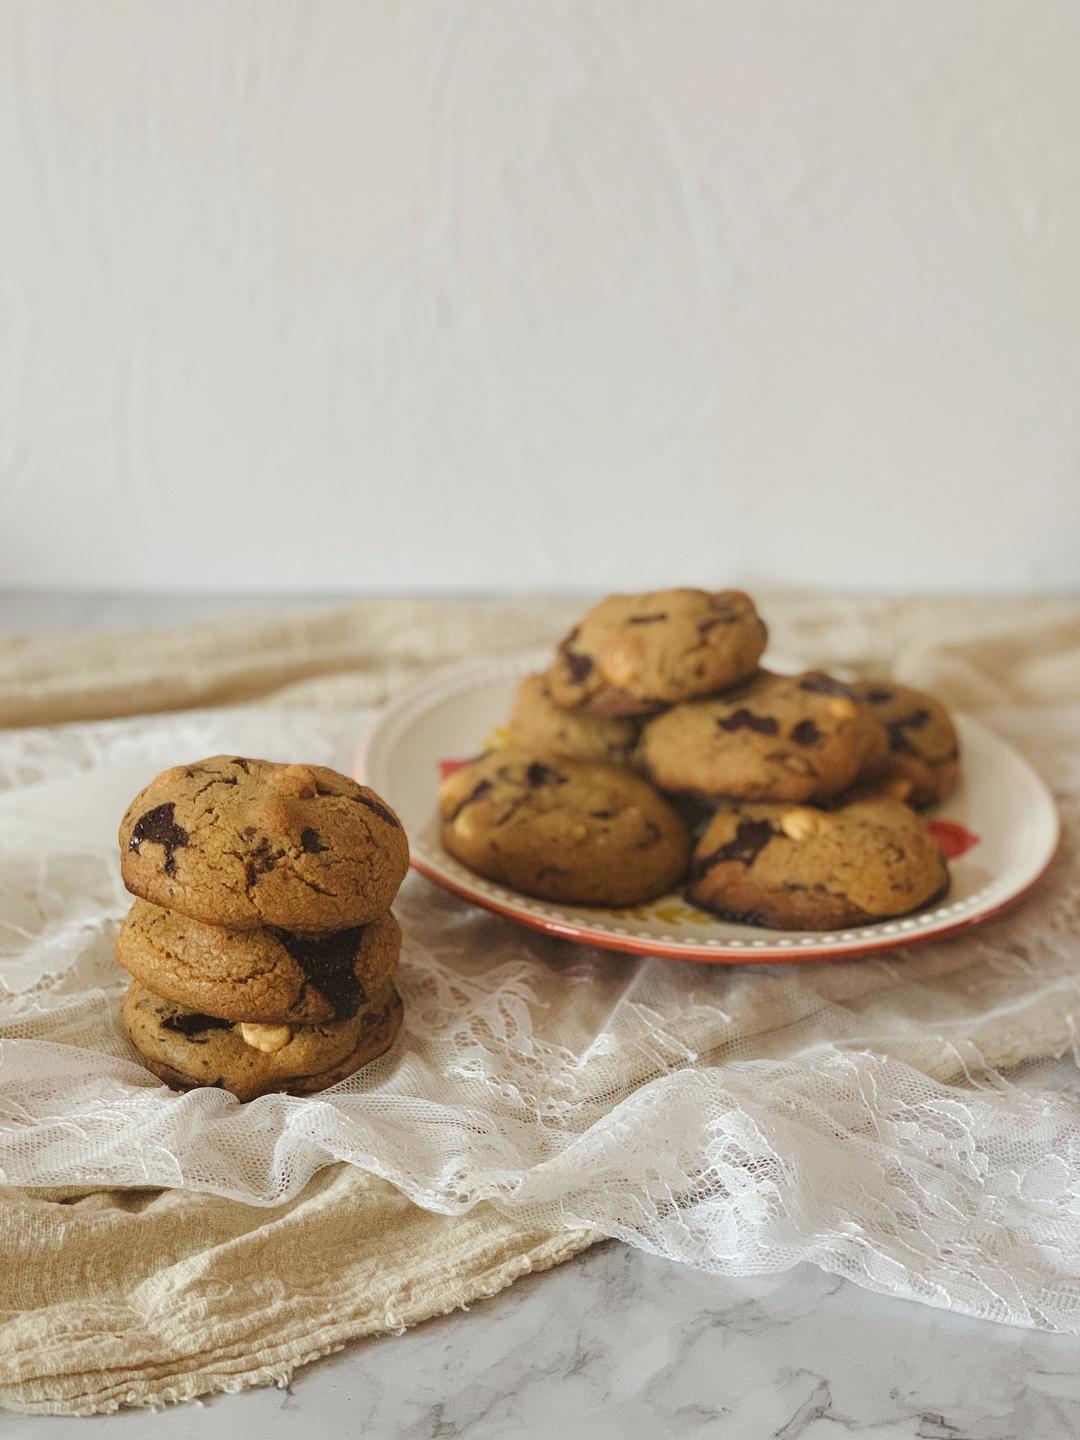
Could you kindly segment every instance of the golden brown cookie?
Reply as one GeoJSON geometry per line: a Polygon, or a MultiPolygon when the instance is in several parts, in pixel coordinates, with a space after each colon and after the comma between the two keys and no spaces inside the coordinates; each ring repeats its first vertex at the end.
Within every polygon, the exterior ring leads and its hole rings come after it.
{"type": "Polygon", "coordinates": [[[689,831],[670,805],[637,775],[614,767],[568,761],[550,762],[517,750],[502,750],[479,758],[451,774],[440,787],[443,843],[448,852],[476,873],[527,894],[566,903],[613,906],[638,904],[668,891],[682,879],[690,851],[689,831]]]}
{"type": "Polygon", "coordinates": [[[767,631],[749,596],[740,591],[709,592],[693,589],[673,589],[632,595],[611,595],[592,608],[562,642],[548,676],[552,697],[558,705],[608,717],[652,713],[666,705],[710,694],[735,684],[753,672],[765,647],[767,631]]]}
{"type": "Polygon", "coordinates": [[[179,1007],[133,980],[123,1002],[122,1015],[126,1030],[149,1070],[174,1088],[183,1089],[206,1085],[227,1089],[245,1101],[275,1090],[304,1095],[329,1087],[387,1051],[401,1026],[402,1010],[399,995],[389,982],[352,1018],[316,1026],[267,1026],[236,1023],[179,1007]]]}
{"type": "Polygon", "coordinates": [[[893,799],[858,800],[830,812],[804,806],[746,803],[717,812],[696,846],[686,895],[695,904],[732,920],[777,929],[830,929],[857,926],[906,914],[943,897],[950,881],[944,857],[920,818],[905,804],[893,799]]]}
{"type": "Polygon", "coordinates": [[[955,787],[959,773],[959,742],[955,727],[945,707],[933,697],[921,691],[889,681],[872,680],[855,685],[856,693],[870,705],[883,724],[888,738],[888,758],[883,767],[884,773],[910,781],[909,803],[919,808],[942,801],[955,787]]]}
{"type": "Polygon", "coordinates": [[[310,933],[338,930],[368,923],[388,910],[409,865],[408,843],[398,817],[376,794],[341,774],[321,766],[283,765],[242,757],[216,756],[161,772],[131,803],[120,824],[121,869],[125,886],[138,897],[212,925],[251,930],[267,924],[310,933]]]}
{"type": "Polygon", "coordinates": [[[578,710],[568,710],[553,703],[547,676],[535,673],[524,679],[518,689],[508,726],[510,745],[542,757],[628,766],[631,762],[641,727],[634,718],[606,718],[578,710]]]}
{"type": "Polygon", "coordinates": [[[820,671],[787,678],[761,670],[755,677],[725,695],[678,705],[645,724],[639,751],[647,774],[661,790],[709,797],[793,801],[821,800],[842,792],[866,769],[880,762],[885,753],[885,733],[870,706],[845,685],[820,671]]]}
{"type": "Polygon", "coordinates": [[[244,932],[212,926],[137,899],[121,927],[116,944],[117,959],[136,979],[162,997],[184,1007],[232,1020],[268,1023],[314,1024],[349,1018],[393,975],[400,949],[400,928],[389,913],[361,927],[308,937],[270,926],[244,932]]]}

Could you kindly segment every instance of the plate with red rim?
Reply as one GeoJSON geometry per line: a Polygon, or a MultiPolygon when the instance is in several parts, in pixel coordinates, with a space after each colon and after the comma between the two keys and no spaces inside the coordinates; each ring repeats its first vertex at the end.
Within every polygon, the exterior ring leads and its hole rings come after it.
{"type": "MultiPolygon", "coordinates": [[[[412,866],[440,886],[471,903],[551,934],[610,949],[706,963],[759,963],[854,957],[950,935],[998,914],[1033,889],[1048,867],[1059,842],[1059,818],[1046,784],[1013,747],[971,716],[955,716],[964,760],[960,786],[928,820],[949,857],[952,882],[946,899],[911,915],[837,932],[775,931],[722,920],[693,906],[677,892],[631,910],[562,905],[518,893],[472,873],[446,852],[441,843],[436,793],[441,775],[455,763],[476,755],[506,720],[520,678],[547,665],[549,651],[470,661],[436,675],[383,710],[355,767],[357,776],[392,803],[409,832],[412,866]]],[[[790,671],[801,667],[769,659],[770,668],[790,671]]]]}

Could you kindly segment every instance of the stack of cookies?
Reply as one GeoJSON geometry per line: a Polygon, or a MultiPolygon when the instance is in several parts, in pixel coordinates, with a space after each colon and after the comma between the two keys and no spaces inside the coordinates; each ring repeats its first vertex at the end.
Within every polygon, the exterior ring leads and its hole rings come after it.
{"type": "Polygon", "coordinates": [[[376,794],[331,769],[306,765],[283,765],[237,756],[217,756],[162,772],[131,802],[120,826],[122,880],[137,898],[116,940],[118,960],[134,977],[123,1004],[124,1025],[149,1070],[174,1087],[219,1086],[246,1100],[275,1090],[303,1094],[325,1089],[388,1050],[401,1026],[402,1006],[393,982],[401,934],[389,909],[408,868],[408,844],[399,819],[376,794]]]}
{"type": "Polygon", "coordinates": [[[673,590],[609,597],[590,610],[559,646],[549,669],[522,682],[505,733],[507,744],[458,769],[444,782],[441,795],[444,846],[470,869],[527,893],[567,903],[625,905],[652,898],[684,880],[691,901],[726,918],[777,928],[832,929],[900,915],[938,899],[949,886],[945,859],[915,810],[941,801],[958,777],[958,737],[947,711],[931,696],[882,680],[848,685],[819,670],[788,677],[760,667],[768,633],[750,597],[740,591],[673,590]]]}

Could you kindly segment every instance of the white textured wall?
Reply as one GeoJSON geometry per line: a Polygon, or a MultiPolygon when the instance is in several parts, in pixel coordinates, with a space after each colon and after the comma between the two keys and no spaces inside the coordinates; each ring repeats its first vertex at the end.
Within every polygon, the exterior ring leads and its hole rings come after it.
{"type": "Polygon", "coordinates": [[[1080,6],[1073,0],[384,0],[0,0],[0,579],[14,585],[400,589],[578,588],[681,578],[881,586],[1076,585],[1080,580],[1080,6]]]}

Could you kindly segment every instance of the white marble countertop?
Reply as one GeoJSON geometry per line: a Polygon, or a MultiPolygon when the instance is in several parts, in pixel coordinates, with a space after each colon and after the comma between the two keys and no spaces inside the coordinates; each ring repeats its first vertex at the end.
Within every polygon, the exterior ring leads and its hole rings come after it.
{"type": "Polygon", "coordinates": [[[318,1435],[396,1440],[694,1440],[956,1440],[1073,1440],[1080,1431],[1080,1352],[1073,1338],[997,1326],[866,1292],[807,1266],[782,1276],[736,1280],[709,1276],[610,1242],[547,1274],[526,1278],[490,1301],[400,1335],[360,1342],[297,1373],[289,1390],[252,1391],[153,1414],[130,1411],[92,1421],[0,1415],[3,1440],[80,1440],[103,1433],[107,1440],[188,1440],[289,1440],[318,1435]]]}
{"type": "MultiPolygon", "coordinates": [[[[806,1266],[781,1276],[736,1280],[702,1274],[613,1243],[597,1247],[551,1273],[526,1279],[472,1310],[427,1323],[406,1334],[356,1344],[297,1373],[289,1390],[254,1391],[155,1414],[128,1412],[89,1421],[0,1415],[2,1440],[58,1440],[102,1433],[111,1440],[161,1440],[198,1433],[199,1440],[274,1440],[319,1434],[417,1440],[532,1440],[555,1435],[572,1440],[797,1440],[830,1440],[839,1435],[876,1440],[1071,1440],[1080,1433],[1080,1348],[1074,1338],[1007,1328],[872,1294],[806,1266]]],[[[151,620],[169,623],[253,603],[246,600],[49,596],[0,596],[0,630],[31,631],[151,620]]]]}

